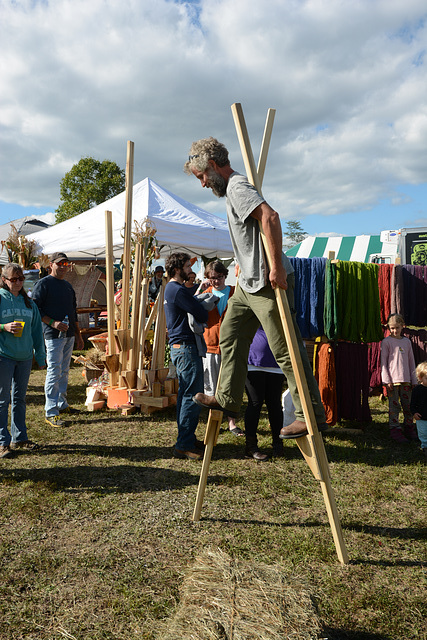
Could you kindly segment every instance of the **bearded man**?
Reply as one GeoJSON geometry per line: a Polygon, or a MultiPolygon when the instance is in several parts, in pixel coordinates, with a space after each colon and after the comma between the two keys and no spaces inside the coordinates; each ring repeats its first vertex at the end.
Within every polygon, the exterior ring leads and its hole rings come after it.
{"type": "Polygon", "coordinates": [[[188,314],[192,315],[197,322],[206,324],[208,317],[208,312],[184,285],[191,271],[190,255],[183,253],[173,253],[168,258],[165,265],[166,271],[170,279],[165,288],[164,301],[165,314],[172,362],[176,368],[179,385],[177,404],[177,416],[178,436],[174,451],[174,457],[200,460],[203,456],[203,446],[196,440],[195,433],[201,408],[192,401],[192,397],[204,389],[202,358],[199,354],[194,333],[189,326],[188,314]]]}
{"type": "Polygon", "coordinates": [[[295,319],[294,300],[295,277],[291,263],[282,251],[282,232],[279,216],[249,182],[246,177],[239,174],[231,168],[228,151],[224,145],[211,137],[193,142],[188,160],[184,166],[184,171],[200,180],[202,187],[210,188],[217,197],[226,197],[227,218],[231,240],[240,271],[238,286],[228,305],[228,310],[220,330],[220,349],[222,357],[220,377],[215,396],[207,396],[201,392],[194,395],[193,402],[208,408],[226,411],[230,415],[237,414],[241,407],[246,377],[249,347],[260,324],[266,333],[270,348],[279,366],[285,374],[295,408],[296,421],[281,430],[281,438],[296,438],[307,434],[307,428],[274,292],[276,287],[286,290],[305,373],[319,430],[326,428],[325,414],[317,384],[295,319]],[[273,260],[270,269],[265,258],[259,226],[260,221],[273,260]]]}

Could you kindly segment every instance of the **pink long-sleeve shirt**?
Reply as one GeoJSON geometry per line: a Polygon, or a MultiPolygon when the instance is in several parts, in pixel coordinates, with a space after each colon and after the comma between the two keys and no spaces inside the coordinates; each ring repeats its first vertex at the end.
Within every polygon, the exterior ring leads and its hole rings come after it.
{"type": "Polygon", "coordinates": [[[381,362],[382,380],[383,384],[398,383],[408,383],[417,384],[415,372],[415,362],[411,343],[409,339],[405,337],[399,338],[389,336],[382,340],[381,347],[381,362]]]}

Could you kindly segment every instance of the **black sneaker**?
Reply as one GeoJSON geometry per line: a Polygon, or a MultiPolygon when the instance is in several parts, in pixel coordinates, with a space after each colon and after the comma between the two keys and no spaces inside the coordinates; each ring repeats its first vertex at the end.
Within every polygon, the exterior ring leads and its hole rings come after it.
{"type": "Polygon", "coordinates": [[[264,461],[268,460],[268,455],[266,454],[261,453],[261,451],[257,450],[251,450],[249,451],[245,451],[245,458],[248,459],[254,459],[257,461],[264,461]]]}

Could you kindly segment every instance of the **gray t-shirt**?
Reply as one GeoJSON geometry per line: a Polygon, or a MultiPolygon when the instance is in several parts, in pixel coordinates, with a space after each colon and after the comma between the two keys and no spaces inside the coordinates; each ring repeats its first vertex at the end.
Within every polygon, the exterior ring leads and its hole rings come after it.
{"type": "MultiPolygon", "coordinates": [[[[255,208],[265,201],[256,190],[243,175],[233,172],[228,181],[226,195],[226,205],[229,231],[236,258],[240,268],[239,285],[249,293],[255,293],[268,284],[268,266],[265,257],[260,233],[258,220],[250,215],[255,208]]],[[[282,252],[282,263],[288,274],[292,273],[293,269],[288,258],[282,252]]]]}

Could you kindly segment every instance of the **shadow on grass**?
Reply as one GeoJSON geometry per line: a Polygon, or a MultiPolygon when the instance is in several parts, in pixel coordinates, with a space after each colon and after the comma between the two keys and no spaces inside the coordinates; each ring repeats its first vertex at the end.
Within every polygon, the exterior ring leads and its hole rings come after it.
{"type": "Polygon", "coordinates": [[[363,533],[390,538],[395,538],[419,540],[427,540],[427,527],[416,529],[412,527],[405,528],[374,526],[364,524],[354,523],[346,523],[345,527],[346,529],[363,533]]]}
{"type": "Polygon", "coordinates": [[[427,562],[423,561],[395,560],[392,561],[374,560],[356,559],[351,559],[350,564],[353,565],[369,566],[386,567],[414,567],[427,568],[427,562]]]}
{"type": "MultiPolygon", "coordinates": [[[[123,465],[111,467],[81,466],[28,469],[5,469],[2,473],[3,483],[16,483],[25,482],[42,483],[48,486],[51,491],[62,491],[66,493],[80,493],[90,491],[103,495],[118,493],[140,493],[148,491],[162,491],[197,485],[199,481],[199,475],[184,471],[161,468],[136,467],[123,465]]],[[[220,483],[224,480],[221,476],[217,476],[211,480],[220,483]]]]}
{"type": "Polygon", "coordinates": [[[302,522],[291,522],[258,520],[238,518],[223,518],[205,517],[201,516],[201,522],[206,522],[241,525],[253,525],[265,527],[276,527],[280,528],[287,527],[297,527],[302,529],[307,528],[313,528],[317,527],[324,528],[327,526],[324,522],[316,521],[300,523],[302,522]]]}
{"type": "Polygon", "coordinates": [[[346,437],[347,442],[340,445],[334,437],[325,436],[325,449],[329,462],[347,462],[355,464],[360,464],[369,465],[373,467],[385,467],[397,464],[402,465],[412,465],[425,459],[416,441],[406,445],[401,445],[391,442],[384,442],[384,439],[378,438],[373,441],[371,438],[360,442],[360,436],[346,437]],[[351,447],[347,446],[350,440],[355,446],[351,447]]]}
{"type": "Polygon", "coordinates": [[[341,628],[334,628],[328,627],[323,630],[321,634],[322,638],[327,638],[327,640],[395,640],[397,639],[390,636],[380,635],[381,634],[353,631],[347,631],[341,628]]]}
{"type": "MultiPolygon", "coordinates": [[[[57,444],[53,445],[45,444],[35,453],[39,457],[62,454],[71,455],[108,458],[115,459],[124,459],[133,462],[138,462],[151,461],[159,459],[172,459],[173,447],[151,446],[119,446],[75,444],[57,444]]],[[[196,471],[200,472],[200,464],[189,460],[187,464],[193,464],[196,471]]]]}

